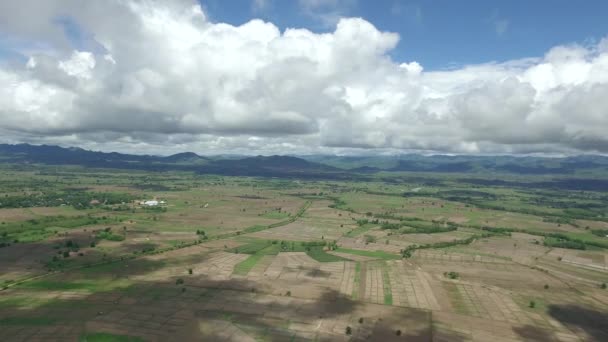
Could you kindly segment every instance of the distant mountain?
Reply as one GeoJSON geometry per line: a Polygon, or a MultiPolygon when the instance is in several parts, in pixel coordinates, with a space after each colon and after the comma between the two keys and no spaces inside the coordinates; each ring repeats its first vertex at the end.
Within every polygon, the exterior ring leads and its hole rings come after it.
{"type": "Polygon", "coordinates": [[[201,163],[205,163],[209,161],[209,158],[204,157],[192,152],[183,152],[185,153],[180,153],[165,157],[161,158],[163,162],[172,163],[194,163],[192,164],[201,163]]]}
{"type": "Polygon", "coordinates": [[[281,156],[271,156],[243,157],[239,159],[212,159],[190,152],[180,153],[165,157],[159,156],[122,154],[114,152],[109,153],[90,151],[78,148],[65,148],[57,146],[20,144],[14,145],[0,144],[0,162],[7,163],[30,164],[65,165],[77,165],[100,168],[135,169],[158,171],[178,170],[214,174],[242,176],[298,177],[309,178],[339,178],[346,177],[345,171],[331,166],[312,162],[297,157],[281,156]]]}
{"type": "Polygon", "coordinates": [[[428,156],[412,154],[405,155],[385,156],[331,156],[325,155],[303,156],[307,160],[325,164],[359,173],[392,172],[428,172],[451,173],[495,173],[529,175],[568,175],[582,172],[596,174],[608,171],[608,157],[593,155],[585,155],[562,158],[536,157],[526,156],[510,156],[432,155],[428,156]]]}
{"type": "Polygon", "coordinates": [[[136,169],[155,171],[164,171],[177,170],[213,174],[243,176],[289,177],[337,179],[369,179],[378,173],[427,172],[473,174],[562,175],[582,175],[589,177],[601,178],[608,174],[608,157],[587,155],[562,158],[501,156],[434,155],[428,156],[412,154],[389,156],[342,156],[320,155],[299,157],[289,156],[258,156],[252,157],[231,155],[208,157],[191,152],[180,153],[169,156],[136,155],[113,152],[109,153],[85,150],[80,148],[65,148],[57,146],[20,144],[16,145],[0,144],[0,163],[63,165],[76,165],[99,168],[136,169]]]}

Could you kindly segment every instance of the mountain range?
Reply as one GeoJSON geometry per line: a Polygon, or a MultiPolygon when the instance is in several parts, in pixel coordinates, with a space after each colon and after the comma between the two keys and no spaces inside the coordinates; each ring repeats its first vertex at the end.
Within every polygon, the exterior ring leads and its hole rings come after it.
{"type": "Polygon", "coordinates": [[[344,178],[390,172],[417,172],[481,174],[492,173],[527,175],[571,175],[580,174],[600,176],[608,174],[608,157],[593,155],[584,155],[560,158],[507,156],[437,155],[428,156],[412,154],[385,156],[344,156],[322,155],[290,156],[202,156],[192,152],[187,152],[166,156],[138,155],[113,152],[98,152],[75,147],[66,148],[57,146],[21,144],[13,145],[0,143],[0,162],[14,164],[75,165],[98,168],[135,169],[158,171],[176,170],[225,175],[318,178],[344,178]]]}

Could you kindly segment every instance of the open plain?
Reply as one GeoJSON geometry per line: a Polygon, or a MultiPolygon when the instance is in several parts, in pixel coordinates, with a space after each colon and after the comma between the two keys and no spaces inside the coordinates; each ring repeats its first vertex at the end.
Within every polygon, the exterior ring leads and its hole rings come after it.
{"type": "Polygon", "coordinates": [[[3,341],[56,341],[75,340],[158,341],[173,340],[254,341],[608,341],[608,238],[596,232],[606,229],[608,218],[580,209],[575,213],[551,204],[550,198],[567,197],[574,203],[607,207],[603,193],[588,191],[545,190],[487,185],[471,188],[453,178],[427,176],[434,186],[424,187],[424,181],[391,183],[378,178],[360,182],[287,180],[262,178],[205,176],[191,173],[166,174],[137,171],[91,171],[67,168],[48,168],[43,171],[4,170],[1,181],[7,189],[2,194],[0,266],[0,324],[3,341]],[[80,194],[78,199],[48,204],[34,200],[25,205],[17,198],[31,198],[52,192],[60,199],[69,191],[80,194]],[[24,192],[12,194],[8,185],[18,181],[24,192]],[[144,205],[147,200],[156,200],[159,205],[144,205]]]}

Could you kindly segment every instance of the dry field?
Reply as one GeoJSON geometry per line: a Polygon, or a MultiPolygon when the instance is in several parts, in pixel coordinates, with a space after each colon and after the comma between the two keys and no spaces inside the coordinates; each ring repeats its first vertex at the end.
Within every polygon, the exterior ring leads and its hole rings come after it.
{"type": "MultiPolygon", "coordinates": [[[[546,245],[540,232],[569,232],[596,239],[583,228],[606,229],[606,222],[583,219],[559,224],[537,215],[479,208],[438,198],[369,194],[342,184],[237,178],[204,178],[186,190],[139,190],[127,185],[97,184],[94,191],[128,191],[168,201],[161,209],[130,207],[119,210],[100,209],[44,208],[0,209],[3,221],[13,223],[47,216],[108,215],[107,222],[59,229],[34,242],[16,242],[0,250],[0,329],[3,341],[78,341],[88,334],[105,333],[109,336],[128,336],[150,341],[608,341],[608,291],[601,286],[608,281],[608,252],[594,245],[584,250],[568,249],[546,245]],[[386,223],[408,226],[401,218],[417,217],[419,226],[446,228],[449,221],[458,226],[453,230],[406,233],[382,225],[386,223]],[[492,232],[473,225],[526,230],[522,232],[492,232]]],[[[182,187],[187,181],[172,180],[182,187]]]]}

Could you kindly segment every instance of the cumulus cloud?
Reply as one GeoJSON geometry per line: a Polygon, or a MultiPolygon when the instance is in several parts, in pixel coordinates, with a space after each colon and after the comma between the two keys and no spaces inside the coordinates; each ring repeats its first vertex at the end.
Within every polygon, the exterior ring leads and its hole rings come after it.
{"type": "MultiPolygon", "coordinates": [[[[420,61],[393,61],[389,55],[399,42],[398,34],[379,31],[374,25],[360,18],[342,18],[330,33],[314,33],[306,29],[287,29],[281,32],[274,24],[255,19],[239,26],[210,21],[197,2],[187,0],[167,1],[112,0],[100,2],[45,1],[42,7],[37,0],[0,3],[0,32],[16,41],[29,42],[38,49],[13,48],[25,58],[0,64],[0,132],[5,142],[45,142],[133,152],[162,153],[191,150],[201,153],[299,153],[330,152],[342,149],[382,149],[472,153],[593,152],[608,153],[608,39],[591,46],[569,45],[555,47],[541,57],[498,64],[473,65],[447,71],[427,71],[420,61]],[[82,32],[87,44],[72,38],[58,18],[67,18],[82,32]],[[29,23],[13,19],[20,13],[33,13],[29,23]]],[[[308,6],[323,6],[320,1],[308,1],[308,6]]]]}

